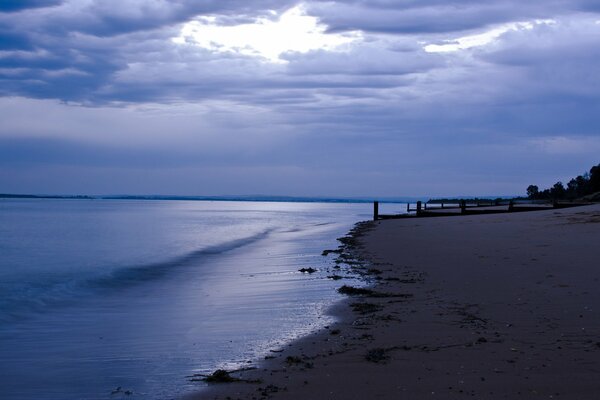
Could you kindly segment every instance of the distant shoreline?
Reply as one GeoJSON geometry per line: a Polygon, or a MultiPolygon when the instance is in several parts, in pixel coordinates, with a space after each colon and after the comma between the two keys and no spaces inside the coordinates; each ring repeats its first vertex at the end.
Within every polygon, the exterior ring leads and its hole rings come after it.
{"type": "Polygon", "coordinates": [[[378,200],[381,203],[400,204],[426,200],[425,198],[419,197],[391,198],[346,198],[312,197],[280,196],[254,195],[244,196],[181,196],[159,195],[48,195],[26,194],[6,194],[0,193],[0,199],[65,199],[88,200],[168,200],[191,201],[226,201],[269,202],[286,202],[309,203],[371,203],[378,200]]]}

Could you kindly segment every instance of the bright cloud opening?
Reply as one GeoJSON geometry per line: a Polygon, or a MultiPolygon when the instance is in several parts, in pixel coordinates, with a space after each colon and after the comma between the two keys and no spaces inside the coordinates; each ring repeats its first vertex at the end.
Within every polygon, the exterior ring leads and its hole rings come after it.
{"type": "Polygon", "coordinates": [[[184,25],[179,36],[172,40],[177,44],[192,44],[218,52],[230,52],[247,55],[263,57],[272,62],[287,62],[279,57],[285,52],[305,52],[321,49],[332,51],[343,45],[353,42],[361,38],[361,34],[357,32],[341,34],[326,33],[326,26],[319,23],[318,18],[306,14],[304,7],[296,6],[281,14],[276,19],[259,18],[254,23],[231,26],[223,26],[215,24],[216,17],[201,17],[184,25]]]}
{"type": "Polygon", "coordinates": [[[474,47],[481,46],[491,43],[505,33],[510,31],[529,30],[533,29],[535,26],[543,24],[555,24],[555,20],[536,20],[531,22],[521,22],[509,23],[479,34],[466,36],[450,40],[446,40],[444,44],[431,44],[424,46],[424,50],[431,53],[452,52],[467,49],[474,47]]]}

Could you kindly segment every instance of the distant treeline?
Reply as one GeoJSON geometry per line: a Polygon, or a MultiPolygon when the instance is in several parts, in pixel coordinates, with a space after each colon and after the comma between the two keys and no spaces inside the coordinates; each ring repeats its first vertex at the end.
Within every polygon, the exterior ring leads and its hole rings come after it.
{"type": "Polygon", "coordinates": [[[550,188],[540,191],[538,186],[534,185],[529,185],[527,189],[527,196],[531,199],[540,200],[574,199],[600,192],[600,163],[590,169],[591,170],[570,180],[565,188],[563,183],[559,181],[550,188]]]}
{"type": "Polygon", "coordinates": [[[510,197],[482,198],[474,197],[471,198],[467,197],[462,198],[441,198],[431,199],[426,202],[432,204],[458,204],[462,202],[471,203],[500,203],[504,201],[507,202],[513,197],[510,197]]]}

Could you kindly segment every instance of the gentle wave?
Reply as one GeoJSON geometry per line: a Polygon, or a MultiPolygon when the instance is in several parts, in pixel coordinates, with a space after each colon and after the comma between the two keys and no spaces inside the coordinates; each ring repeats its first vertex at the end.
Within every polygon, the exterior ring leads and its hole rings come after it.
{"type": "Polygon", "coordinates": [[[51,307],[67,305],[74,300],[81,300],[81,296],[88,296],[116,289],[121,289],[146,282],[160,279],[174,272],[178,269],[196,265],[201,262],[203,257],[222,254],[257,242],[267,237],[274,229],[267,229],[254,235],[207,247],[170,260],[150,264],[117,268],[113,269],[107,274],[99,276],[81,278],[71,277],[62,277],[60,281],[48,282],[33,282],[26,284],[14,284],[6,283],[0,289],[0,322],[8,322],[24,318],[33,313],[40,313],[51,307]]]}

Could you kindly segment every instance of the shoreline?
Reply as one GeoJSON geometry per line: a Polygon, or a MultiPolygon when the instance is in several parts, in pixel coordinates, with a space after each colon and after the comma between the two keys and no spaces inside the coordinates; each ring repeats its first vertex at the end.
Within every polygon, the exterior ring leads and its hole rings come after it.
{"type": "Polygon", "coordinates": [[[595,244],[600,234],[600,204],[572,209],[541,211],[527,213],[381,221],[365,223],[363,230],[342,245],[353,249],[354,255],[370,263],[364,271],[350,259],[350,268],[369,275],[374,284],[366,294],[349,296],[330,310],[338,321],[327,329],[294,342],[260,363],[256,369],[233,374],[236,378],[260,383],[215,384],[187,399],[255,399],[270,398],[293,399],[320,398],[343,399],[386,398],[547,398],[594,399],[600,387],[597,378],[600,371],[600,305],[600,294],[596,288],[600,281],[600,269],[596,269],[595,244]]]}

